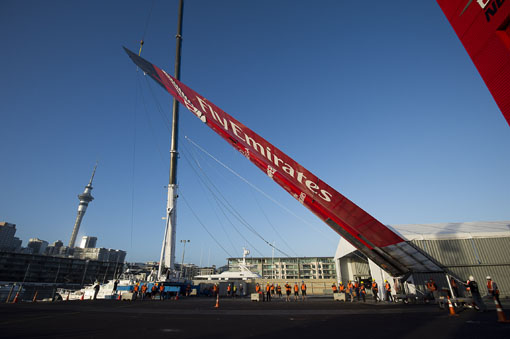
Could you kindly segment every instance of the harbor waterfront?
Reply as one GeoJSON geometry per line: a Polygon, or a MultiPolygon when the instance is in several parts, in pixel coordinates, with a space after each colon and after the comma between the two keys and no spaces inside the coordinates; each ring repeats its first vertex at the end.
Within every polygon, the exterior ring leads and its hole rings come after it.
{"type": "MultiPolygon", "coordinates": [[[[455,317],[449,316],[447,309],[439,309],[437,305],[390,303],[347,303],[335,301],[330,297],[311,297],[304,302],[285,302],[277,299],[270,302],[252,302],[247,298],[219,298],[219,307],[215,308],[215,298],[191,297],[172,300],[118,301],[114,300],[76,301],[49,303],[38,302],[34,303],[0,304],[2,337],[39,337],[50,336],[54,338],[72,337],[77,338],[134,337],[140,336],[181,338],[202,337],[214,338],[218,337],[227,338],[258,337],[271,338],[304,337],[331,335],[359,335],[359,329],[363,327],[364,335],[380,338],[427,337],[455,338],[470,337],[508,338],[510,324],[498,323],[494,305],[487,303],[489,311],[480,313],[468,308],[455,317]]],[[[503,307],[507,309],[510,303],[506,300],[503,307]]]]}

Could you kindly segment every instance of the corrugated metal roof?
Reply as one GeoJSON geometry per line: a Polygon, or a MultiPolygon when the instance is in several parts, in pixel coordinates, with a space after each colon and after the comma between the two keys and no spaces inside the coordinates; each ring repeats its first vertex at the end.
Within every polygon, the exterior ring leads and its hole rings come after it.
{"type": "Polygon", "coordinates": [[[490,238],[435,240],[413,240],[412,242],[418,247],[427,253],[442,264],[446,266],[483,265],[510,265],[510,236],[505,238],[490,238]]]}
{"type": "Polygon", "coordinates": [[[447,266],[454,265],[473,265],[478,264],[471,242],[471,239],[460,239],[456,240],[412,240],[413,243],[443,265],[447,266]]]}
{"type": "Polygon", "coordinates": [[[484,237],[510,237],[510,221],[493,221],[485,222],[457,222],[447,223],[423,224],[387,225],[406,240],[411,240],[444,239],[466,239],[484,237]]]}

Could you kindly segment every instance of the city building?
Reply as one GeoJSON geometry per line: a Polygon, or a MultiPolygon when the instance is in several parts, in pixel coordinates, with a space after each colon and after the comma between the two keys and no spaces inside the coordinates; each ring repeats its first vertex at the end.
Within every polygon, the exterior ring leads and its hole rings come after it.
{"type": "Polygon", "coordinates": [[[95,248],[96,246],[97,241],[97,237],[87,236],[83,236],[79,247],[82,248],[95,248]]]}
{"type": "Polygon", "coordinates": [[[126,252],[121,250],[110,249],[102,248],[88,248],[74,247],[74,252],[72,256],[74,258],[80,259],[97,260],[97,261],[121,263],[124,262],[126,256],[126,252]]]}
{"type": "Polygon", "coordinates": [[[11,223],[5,222],[0,222],[0,251],[17,251],[21,249],[22,242],[19,238],[15,237],[16,229],[16,225],[11,223]]]}
{"type": "Polygon", "coordinates": [[[194,275],[210,275],[215,274],[217,273],[216,268],[214,265],[211,267],[204,267],[198,268],[197,274],[194,275]]]}
{"type": "Polygon", "coordinates": [[[181,272],[181,273],[180,277],[189,280],[198,275],[201,270],[197,265],[189,263],[185,263],[181,265],[182,264],[175,263],[174,266],[176,270],[177,271],[181,272]]]}
{"type": "Polygon", "coordinates": [[[48,242],[37,238],[30,238],[27,247],[33,255],[34,254],[44,254],[46,249],[48,245],[48,242]]]}
{"type": "Polygon", "coordinates": [[[63,247],[63,243],[61,240],[57,240],[46,248],[45,254],[50,255],[60,255],[62,251],[61,251],[64,246],[63,247]]]}
{"type": "MultiPolygon", "coordinates": [[[[336,273],[334,257],[273,257],[247,257],[246,262],[249,268],[252,272],[257,273],[266,279],[294,280],[295,279],[336,279],[336,273]]],[[[243,258],[228,258],[228,263],[229,271],[235,271],[238,267],[238,262],[243,258]]]]}

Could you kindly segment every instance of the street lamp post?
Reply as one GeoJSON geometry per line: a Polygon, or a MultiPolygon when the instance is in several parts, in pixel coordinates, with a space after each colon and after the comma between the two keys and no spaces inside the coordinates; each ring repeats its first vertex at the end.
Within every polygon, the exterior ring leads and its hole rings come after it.
{"type": "Polygon", "coordinates": [[[191,241],[189,240],[180,240],[181,243],[183,243],[183,251],[181,265],[181,277],[185,276],[184,275],[184,265],[183,267],[184,262],[185,250],[186,243],[188,243],[191,241]]]}

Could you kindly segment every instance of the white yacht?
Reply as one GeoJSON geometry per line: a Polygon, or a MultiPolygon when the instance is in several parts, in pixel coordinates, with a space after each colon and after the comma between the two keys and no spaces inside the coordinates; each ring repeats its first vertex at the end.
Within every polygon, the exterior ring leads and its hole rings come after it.
{"type": "Polygon", "coordinates": [[[243,248],[243,256],[242,260],[239,260],[238,263],[239,271],[226,271],[219,274],[203,275],[195,276],[193,280],[221,281],[219,280],[243,280],[261,278],[259,274],[253,272],[248,268],[253,265],[246,263],[246,256],[250,254],[250,250],[243,248]]]}
{"type": "Polygon", "coordinates": [[[77,290],[64,289],[62,288],[57,289],[57,295],[59,295],[62,300],[90,300],[94,298],[95,288],[99,284],[99,288],[96,299],[115,299],[124,292],[129,292],[133,291],[134,286],[136,283],[135,278],[129,275],[125,275],[118,279],[114,279],[102,284],[97,281],[94,284],[88,285],[81,289],[77,290]]]}

